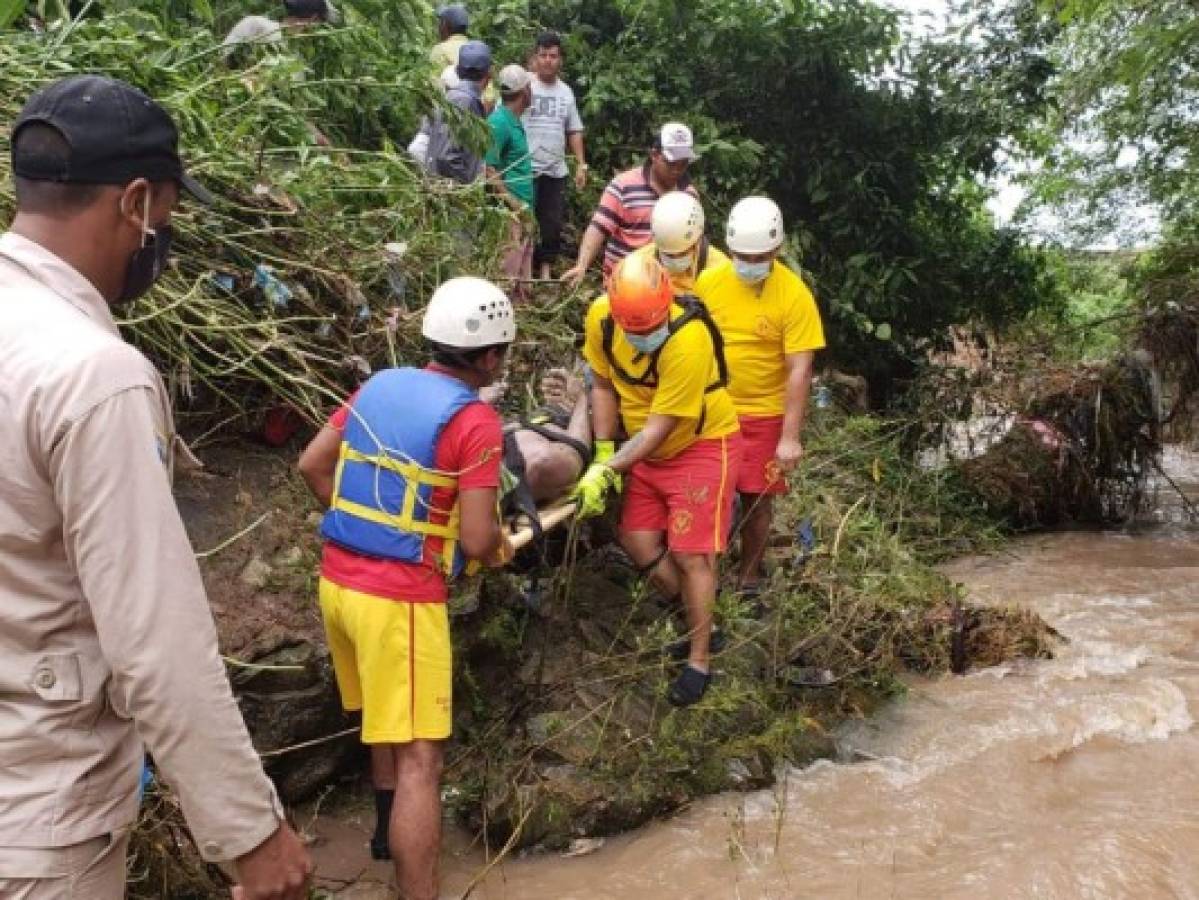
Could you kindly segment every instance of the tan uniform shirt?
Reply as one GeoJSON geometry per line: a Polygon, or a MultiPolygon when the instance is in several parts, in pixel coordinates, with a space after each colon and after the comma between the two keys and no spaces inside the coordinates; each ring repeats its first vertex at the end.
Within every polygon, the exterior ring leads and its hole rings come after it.
{"type": "Polygon", "coordinates": [[[21,848],[65,846],[94,838],[134,822],[144,742],[178,796],[203,856],[211,860],[232,860],[257,846],[277,829],[281,812],[275,792],[253,749],[218,654],[215,629],[195,559],[171,494],[168,472],[174,435],[166,391],[154,368],[138,351],[122,341],[104,299],[80,273],[38,245],[10,232],[0,237],[0,590],[0,877],[20,866],[21,848]]]}

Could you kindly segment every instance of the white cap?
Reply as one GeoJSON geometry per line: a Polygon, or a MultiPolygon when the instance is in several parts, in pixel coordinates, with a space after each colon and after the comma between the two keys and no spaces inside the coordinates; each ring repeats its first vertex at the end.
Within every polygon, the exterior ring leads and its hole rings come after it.
{"type": "Polygon", "coordinates": [[[689,127],[680,123],[668,123],[661,128],[658,144],[664,158],[669,162],[684,160],[693,160],[697,158],[694,149],[694,143],[692,133],[689,127]]]}
{"type": "Polygon", "coordinates": [[[756,254],[774,251],[782,244],[785,237],[783,218],[778,206],[768,197],[752,196],[741,199],[731,210],[726,227],[726,238],[729,249],[735,253],[756,254]]]}
{"type": "Polygon", "coordinates": [[[473,349],[514,342],[516,334],[515,316],[509,299],[502,290],[487,280],[473,277],[457,277],[444,283],[434,292],[425,311],[422,326],[422,336],[438,344],[453,349],[473,349]]]}
{"type": "Polygon", "coordinates": [[[518,93],[526,88],[531,82],[531,75],[523,66],[514,63],[501,68],[498,79],[501,92],[511,94],[518,93]]]}

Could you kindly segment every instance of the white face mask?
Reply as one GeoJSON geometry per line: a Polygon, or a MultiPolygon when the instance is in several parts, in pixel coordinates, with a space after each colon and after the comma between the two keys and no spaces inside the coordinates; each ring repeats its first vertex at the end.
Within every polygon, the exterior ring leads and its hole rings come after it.
{"type": "Polygon", "coordinates": [[[761,262],[749,262],[735,257],[733,262],[736,274],[743,282],[753,285],[762,282],[769,276],[773,263],[772,259],[761,262]]]}
{"type": "Polygon", "coordinates": [[[648,354],[652,353],[661,347],[669,336],[669,323],[665,323],[659,328],[648,334],[642,335],[626,333],[626,338],[633,347],[641,353],[648,354]]]}
{"type": "Polygon", "coordinates": [[[675,274],[679,274],[689,271],[692,265],[692,257],[689,252],[681,255],[671,255],[663,252],[659,252],[658,256],[663,267],[669,272],[675,274]]]}

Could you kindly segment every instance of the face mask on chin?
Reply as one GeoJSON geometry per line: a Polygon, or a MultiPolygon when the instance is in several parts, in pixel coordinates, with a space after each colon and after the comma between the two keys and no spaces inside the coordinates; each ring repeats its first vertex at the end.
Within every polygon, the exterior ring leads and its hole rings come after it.
{"type": "Polygon", "coordinates": [[[773,264],[772,260],[760,262],[750,262],[734,257],[734,267],[736,274],[740,280],[747,284],[754,285],[761,283],[769,276],[773,264]]]}
{"type": "Polygon", "coordinates": [[[169,256],[173,233],[169,222],[153,229],[149,228],[149,213],[152,196],[147,192],[143,226],[142,246],[132,255],[127,266],[124,286],[116,303],[127,303],[144,296],[159,278],[165,269],[169,256]]]}
{"type": "Polygon", "coordinates": [[[642,354],[649,354],[655,352],[664,344],[669,335],[669,323],[666,323],[654,331],[644,335],[626,333],[626,337],[631,345],[642,354]]]}

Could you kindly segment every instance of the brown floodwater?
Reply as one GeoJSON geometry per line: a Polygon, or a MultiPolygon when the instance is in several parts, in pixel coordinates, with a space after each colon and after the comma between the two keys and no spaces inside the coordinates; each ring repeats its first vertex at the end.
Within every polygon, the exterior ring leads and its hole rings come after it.
{"type": "MultiPolygon", "coordinates": [[[[624,900],[631,898],[1089,898],[1199,898],[1199,732],[1191,718],[1199,704],[1199,534],[1176,523],[1177,507],[1159,508],[1157,525],[1128,532],[1060,533],[1019,540],[1000,556],[959,561],[946,568],[981,603],[1018,604],[1036,611],[1068,639],[1054,660],[1013,663],[959,677],[913,681],[906,696],[869,720],[851,723],[838,734],[843,760],[787,771],[774,790],[711,798],[662,823],[608,841],[582,856],[533,855],[501,862],[470,894],[477,900],[624,900]]],[[[446,859],[445,896],[458,896],[484,863],[478,853],[452,841],[446,859]]],[[[1199,463],[1174,456],[1174,476],[1199,483],[1199,463]]],[[[361,883],[346,896],[380,897],[361,883]]]]}

